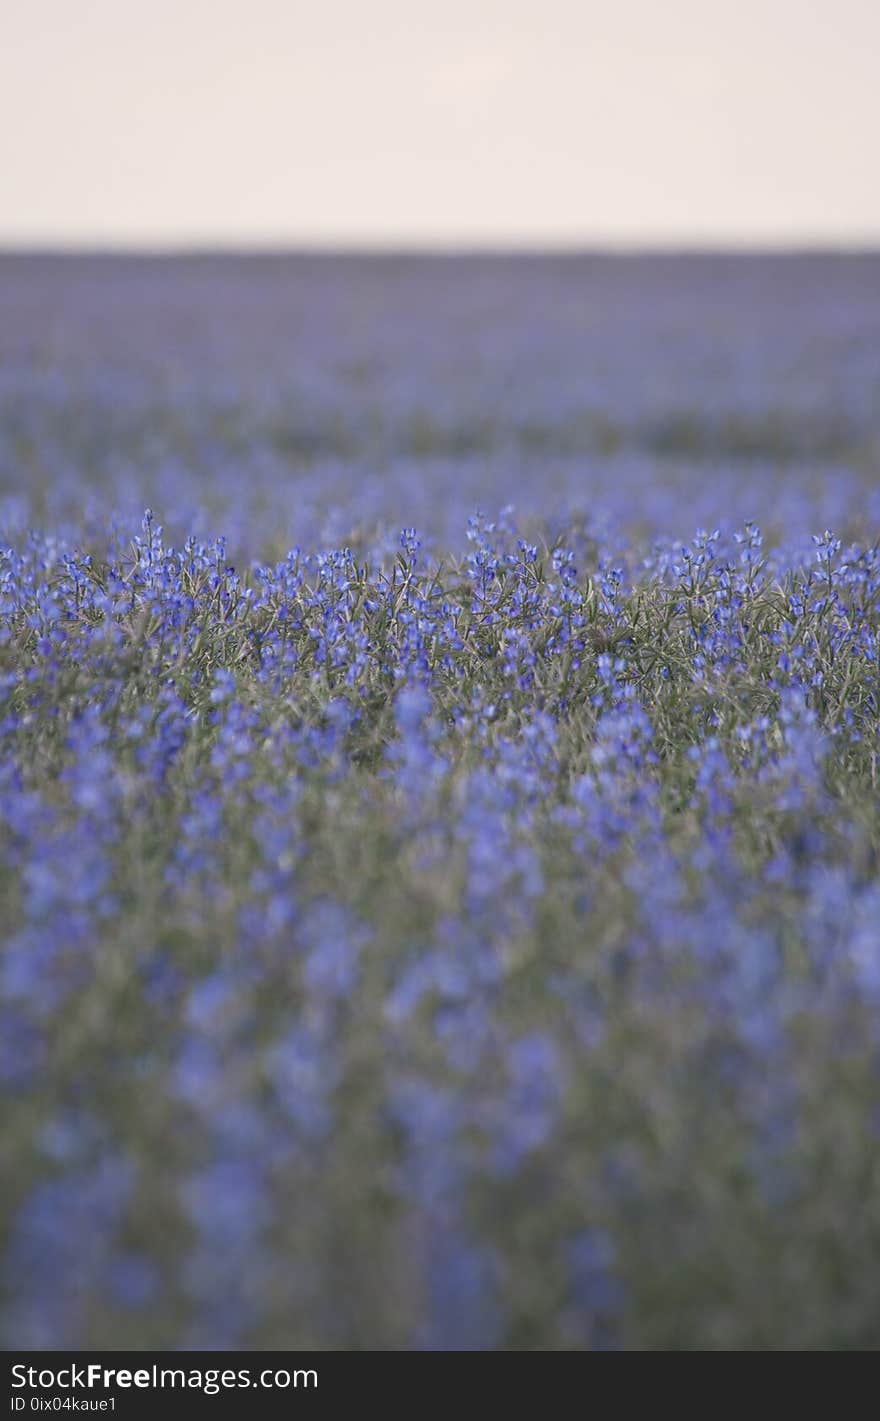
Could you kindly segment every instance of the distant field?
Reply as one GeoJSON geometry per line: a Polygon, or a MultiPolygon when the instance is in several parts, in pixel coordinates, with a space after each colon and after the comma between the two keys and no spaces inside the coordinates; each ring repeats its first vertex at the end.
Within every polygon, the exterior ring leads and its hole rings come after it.
{"type": "Polygon", "coordinates": [[[4,1086],[3,1337],[6,1347],[875,1348],[880,1307],[880,799],[880,257],[775,257],[0,258],[0,1070],[4,1086]]]}

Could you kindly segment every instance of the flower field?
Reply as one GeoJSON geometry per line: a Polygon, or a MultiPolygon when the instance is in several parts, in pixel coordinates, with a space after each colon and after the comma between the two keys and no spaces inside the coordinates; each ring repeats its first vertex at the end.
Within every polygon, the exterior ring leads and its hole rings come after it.
{"type": "Polygon", "coordinates": [[[0,259],[0,1068],[4,1099],[3,1339],[7,1347],[413,1348],[871,1348],[880,1334],[880,258],[301,258],[0,259]]]}

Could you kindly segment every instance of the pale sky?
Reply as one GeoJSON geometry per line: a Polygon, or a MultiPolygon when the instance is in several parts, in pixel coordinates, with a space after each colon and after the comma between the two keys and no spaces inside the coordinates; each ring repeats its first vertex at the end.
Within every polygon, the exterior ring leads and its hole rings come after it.
{"type": "Polygon", "coordinates": [[[0,0],[0,245],[346,245],[880,243],[880,0],[377,0],[0,0]]]}

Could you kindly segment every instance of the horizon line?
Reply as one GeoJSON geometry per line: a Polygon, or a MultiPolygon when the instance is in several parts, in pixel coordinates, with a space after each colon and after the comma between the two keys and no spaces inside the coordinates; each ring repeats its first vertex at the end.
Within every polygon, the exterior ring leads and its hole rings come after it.
{"type": "Polygon", "coordinates": [[[37,257],[73,258],[84,257],[136,258],[267,257],[321,256],[332,257],[555,257],[743,256],[880,256],[880,233],[845,239],[800,237],[760,239],[712,238],[580,239],[576,240],[481,238],[455,240],[318,238],[297,240],[191,239],[106,240],[102,239],[0,241],[0,258],[37,257]]]}

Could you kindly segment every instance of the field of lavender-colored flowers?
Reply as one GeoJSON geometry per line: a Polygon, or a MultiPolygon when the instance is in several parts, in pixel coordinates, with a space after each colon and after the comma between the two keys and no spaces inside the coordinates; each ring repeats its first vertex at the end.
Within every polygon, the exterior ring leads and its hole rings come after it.
{"type": "Polygon", "coordinates": [[[3,1341],[10,1347],[588,1348],[875,1347],[880,1341],[880,257],[58,258],[0,258],[0,1066],[4,1095],[3,1341]]]}

